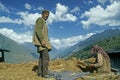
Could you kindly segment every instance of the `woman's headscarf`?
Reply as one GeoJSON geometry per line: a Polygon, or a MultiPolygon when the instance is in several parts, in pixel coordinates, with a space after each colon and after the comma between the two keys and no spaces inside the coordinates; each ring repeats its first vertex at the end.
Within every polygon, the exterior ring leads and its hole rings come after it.
{"type": "Polygon", "coordinates": [[[92,53],[100,53],[109,60],[110,60],[109,56],[107,54],[100,46],[97,45],[93,46],[93,48],[91,50],[92,53]]]}

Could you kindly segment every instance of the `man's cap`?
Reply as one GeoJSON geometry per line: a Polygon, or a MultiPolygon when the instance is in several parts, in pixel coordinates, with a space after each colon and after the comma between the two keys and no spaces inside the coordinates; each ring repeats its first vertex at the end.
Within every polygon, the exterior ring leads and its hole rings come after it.
{"type": "Polygon", "coordinates": [[[49,14],[49,11],[48,10],[44,10],[43,9],[42,14],[46,12],[49,14]]]}

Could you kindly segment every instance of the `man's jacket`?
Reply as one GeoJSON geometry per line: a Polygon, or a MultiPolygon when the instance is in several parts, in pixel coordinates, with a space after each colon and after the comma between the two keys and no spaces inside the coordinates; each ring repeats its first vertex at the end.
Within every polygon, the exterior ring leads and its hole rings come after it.
{"type": "Polygon", "coordinates": [[[51,50],[51,46],[48,38],[48,31],[47,27],[46,22],[43,18],[39,17],[36,21],[34,29],[33,37],[32,41],[35,46],[37,46],[39,51],[41,51],[45,49],[46,46],[48,49],[49,50],[51,50]],[[46,45],[44,48],[41,44],[41,42],[44,41],[46,42],[46,45]]]}

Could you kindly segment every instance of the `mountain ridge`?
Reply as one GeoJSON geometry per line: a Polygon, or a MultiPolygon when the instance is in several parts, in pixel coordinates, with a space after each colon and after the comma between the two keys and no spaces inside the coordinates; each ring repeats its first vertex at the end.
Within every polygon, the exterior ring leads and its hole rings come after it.
{"type": "Polygon", "coordinates": [[[30,53],[31,51],[28,52],[26,49],[26,47],[22,46],[24,45],[19,44],[15,41],[13,41],[13,40],[8,38],[1,34],[0,35],[0,48],[3,49],[9,50],[11,52],[5,52],[5,62],[10,63],[17,63],[26,62],[33,61],[35,59],[30,53]]]}
{"type": "MultiPolygon", "coordinates": [[[[30,42],[22,43],[24,44],[19,44],[16,42],[8,38],[1,34],[0,35],[0,48],[6,49],[12,51],[8,53],[4,55],[8,57],[6,57],[6,62],[14,63],[25,62],[38,59],[39,55],[37,52],[37,50],[35,46],[30,42]]],[[[65,56],[71,55],[71,54],[76,52],[86,47],[86,46],[90,46],[89,45],[99,41],[101,41],[105,39],[113,36],[118,35],[120,34],[120,29],[108,29],[110,30],[106,30],[100,33],[96,34],[81,42],[80,42],[77,44],[64,51],[59,50],[52,46],[52,50],[49,53],[51,59],[59,58],[63,58],[65,56]]]]}
{"type": "Polygon", "coordinates": [[[109,29],[107,30],[106,30],[100,33],[92,35],[92,36],[87,39],[76,44],[68,49],[64,51],[63,55],[61,57],[67,56],[72,54],[73,53],[74,53],[92,44],[103,40],[107,38],[114,37],[112,36],[119,35],[120,33],[120,29],[109,29]]]}

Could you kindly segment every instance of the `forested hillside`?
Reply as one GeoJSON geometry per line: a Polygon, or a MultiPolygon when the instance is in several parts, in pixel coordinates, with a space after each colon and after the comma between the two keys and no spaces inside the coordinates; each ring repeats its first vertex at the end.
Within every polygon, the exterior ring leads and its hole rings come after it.
{"type": "Polygon", "coordinates": [[[83,41],[81,41],[73,46],[67,49],[68,50],[63,50],[65,51],[61,53],[63,54],[59,54],[64,57],[68,57],[68,56],[73,54],[71,53],[76,53],[91,45],[95,43],[96,45],[97,42],[104,41],[106,39],[116,36],[120,35],[120,29],[110,29],[106,30],[100,33],[97,33],[93,35],[87,39],[83,41]]]}
{"type": "Polygon", "coordinates": [[[91,54],[90,49],[91,49],[93,45],[98,45],[102,47],[105,51],[119,50],[120,50],[120,35],[116,36],[110,38],[107,38],[103,40],[88,46],[81,50],[77,52],[72,54],[70,57],[75,57],[83,59],[86,58],[90,57],[91,56],[90,52],[91,54]]]}

